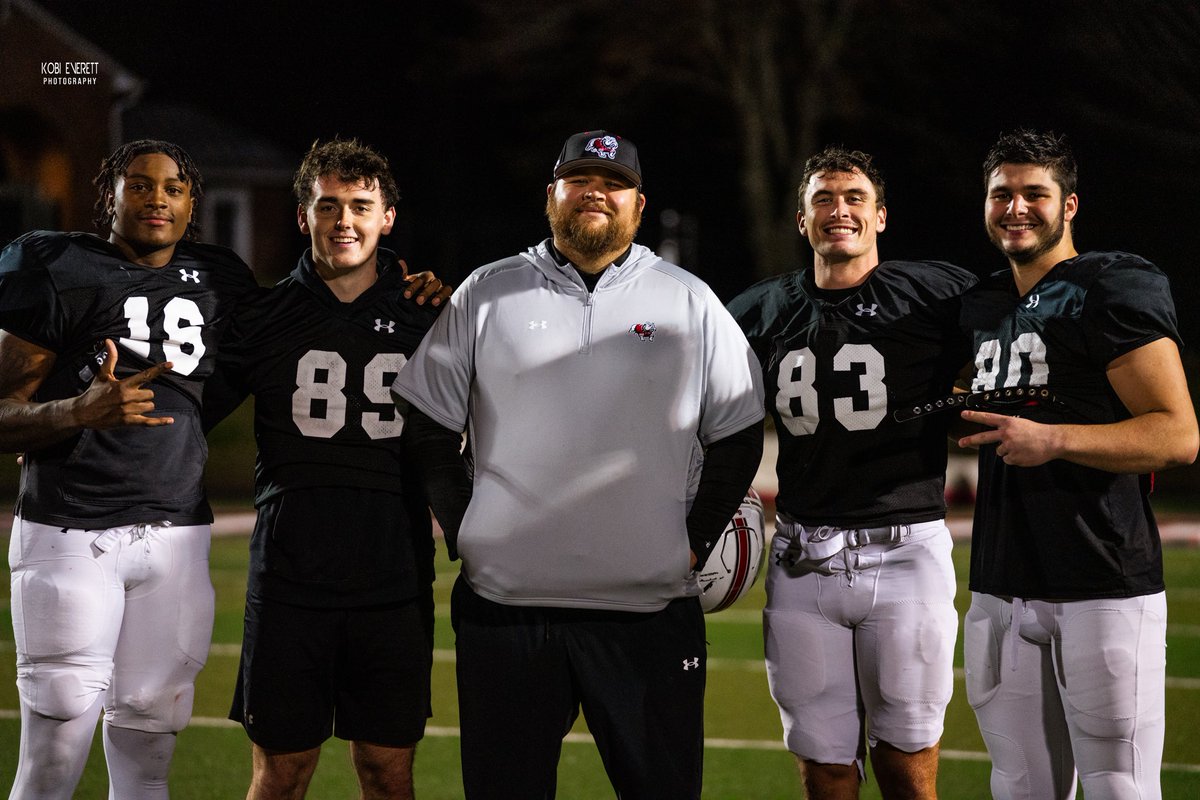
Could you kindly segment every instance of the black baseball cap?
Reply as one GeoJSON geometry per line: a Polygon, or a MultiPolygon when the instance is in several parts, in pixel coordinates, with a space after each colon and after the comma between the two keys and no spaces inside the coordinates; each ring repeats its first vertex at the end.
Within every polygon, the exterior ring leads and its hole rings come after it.
{"type": "Polygon", "coordinates": [[[575,134],[567,139],[554,168],[553,176],[556,180],[566,173],[581,167],[603,167],[619,173],[634,183],[640,189],[642,185],[641,169],[636,147],[631,141],[604,130],[593,130],[575,134]]]}

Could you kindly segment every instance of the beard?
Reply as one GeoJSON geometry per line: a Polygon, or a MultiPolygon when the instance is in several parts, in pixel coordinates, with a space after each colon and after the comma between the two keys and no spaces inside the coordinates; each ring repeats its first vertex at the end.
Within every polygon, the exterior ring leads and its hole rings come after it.
{"type": "Polygon", "coordinates": [[[637,203],[633,204],[630,213],[624,217],[615,215],[609,216],[606,223],[600,226],[587,224],[576,212],[579,208],[568,208],[555,204],[553,197],[548,197],[545,211],[554,239],[588,258],[593,259],[614,251],[623,251],[631,245],[640,226],[642,215],[637,203]]]}
{"type": "Polygon", "coordinates": [[[1065,232],[1065,207],[1061,210],[1056,220],[1046,221],[1042,232],[1031,245],[1020,250],[1007,250],[1003,242],[1002,229],[998,226],[988,225],[988,234],[993,244],[1017,265],[1025,265],[1031,263],[1056,247],[1061,241],[1065,232]]]}

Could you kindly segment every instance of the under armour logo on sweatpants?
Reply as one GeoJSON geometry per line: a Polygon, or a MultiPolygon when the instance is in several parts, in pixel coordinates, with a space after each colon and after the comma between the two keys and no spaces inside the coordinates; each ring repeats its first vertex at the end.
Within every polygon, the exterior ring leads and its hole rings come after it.
{"type": "Polygon", "coordinates": [[[381,319],[377,318],[376,317],[374,329],[376,332],[385,330],[389,333],[394,333],[394,321],[390,320],[385,324],[381,319]]]}
{"type": "Polygon", "coordinates": [[[181,268],[178,270],[181,275],[181,281],[186,282],[189,280],[193,281],[198,284],[199,282],[199,270],[193,270],[191,271],[181,268]]]}
{"type": "Polygon", "coordinates": [[[687,671],[693,669],[698,669],[699,665],[699,657],[688,659],[684,658],[682,662],[684,671],[687,671]]]}

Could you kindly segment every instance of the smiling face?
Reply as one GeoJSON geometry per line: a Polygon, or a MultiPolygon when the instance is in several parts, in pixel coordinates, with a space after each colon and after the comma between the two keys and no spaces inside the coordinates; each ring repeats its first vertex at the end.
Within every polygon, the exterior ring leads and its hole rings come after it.
{"type": "Polygon", "coordinates": [[[561,177],[547,187],[546,213],[550,223],[556,247],[567,253],[575,252],[591,258],[625,250],[632,242],[640,225],[645,198],[628,179],[618,173],[601,168],[584,168],[561,177]]]}
{"type": "Polygon", "coordinates": [[[1074,253],[1073,241],[1068,225],[1078,210],[1078,197],[1073,192],[1065,197],[1050,168],[1030,164],[1002,163],[989,177],[985,205],[985,226],[989,237],[1014,265],[1022,266],[1044,259],[1052,265],[1074,253]]]}
{"type": "Polygon", "coordinates": [[[298,207],[298,221],[301,231],[310,236],[313,258],[319,274],[326,280],[362,269],[374,274],[379,239],[390,232],[395,218],[395,208],[386,205],[377,182],[368,188],[363,180],[347,183],[332,175],[322,175],[314,180],[309,205],[298,207]]]}
{"type": "Polygon", "coordinates": [[[886,228],[886,208],[878,205],[874,186],[862,172],[856,168],[850,172],[820,172],[812,175],[805,189],[803,207],[797,217],[800,232],[807,237],[813,249],[818,267],[845,265],[872,268],[878,264],[877,234],[886,228]]]}
{"type": "Polygon", "coordinates": [[[124,174],[117,177],[110,198],[111,229],[109,240],[119,248],[134,262],[160,268],[170,261],[176,244],[184,237],[193,212],[192,185],[182,175],[176,161],[161,152],[138,155],[131,161],[124,174]]]}

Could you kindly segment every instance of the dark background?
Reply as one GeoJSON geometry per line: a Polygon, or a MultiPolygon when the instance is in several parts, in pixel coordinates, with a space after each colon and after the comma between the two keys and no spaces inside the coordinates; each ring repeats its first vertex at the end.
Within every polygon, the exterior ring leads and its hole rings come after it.
{"type": "MultiPolygon", "coordinates": [[[[744,197],[748,191],[782,193],[780,218],[791,227],[792,185],[743,187],[739,112],[726,87],[720,57],[757,32],[736,22],[784,10],[777,37],[766,45],[743,43],[776,67],[784,97],[815,82],[827,92],[802,124],[815,127],[814,144],[843,143],[875,154],[888,182],[889,228],[882,241],[883,256],[942,258],[985,272],[1004,266],[982,234],[980,161],[999,131],[1022,125],[1061,129],[1073,139],[1081,163],[1079,249],[1126,249],[1155,260],[1173,277],[1183,310],[1195,306],[1191,262],[1200,242],[1195,185],[1200,146],[1200,5],[1193,0],[1053,2],[753,2],[719,4],[657,0],[364,3],[344,5],[300,1],[264,8],[253,2],[104,3],[85,0],[44,0],[43,5],[146,80],[145,102],[193,102],[271,139],[297,160],[316,137],[358,136],[390,157],[402,189],[401,224],[391,243],[410,259],[457,279],[476,266],[517,251],[544,237],[543,191],[562,140],[577,130],[606,127],[636,141],[642,154],[649,203],[642,241],[655,247],[659,234],[657,211],[670,207],[697,218],[697,248],[688,264],[728,297],[765,273],[749,250],[744,197]],[[793,13],[803,7],[850,10],[846,32],[823,66],[809,19],[793,13]],[[693,23],[704,14],[725,15],[726,50],[706,49],[693,23]]],[[[810,152],[787,152],[783,157],[799,164],[810,152]]],[[[1195,339],[1191,315],[1184,313],[1185,328],[1195,339]]]]}
{"type": "MultiPolygon", "coordinates": [[[[839,143],[873,152],[888,182],[888,228],[880,240],[883,258],[944,258],[983,274],[1006,266],[982,233],[982,157],[999,132],[1022,125],[1065,131],[1076,146],[1081,171],[1077,247],[1134,251],[1157,263],[1172,278],[1185,341],[1200,342],[1200,286],[1193,276],[1200,235],[1197,169],[1200,164],[1200,4],[1192,0],[1106,0],[1039,2],[753,0],[736,4],[701,0],[448,1],[433,3],[202,2],[107,3],[90,0],[43,0],[40,4],[145,81],[143,104],[191,103],[271,141],[297,163],[312,140],[357,135],[389,156],[403,194],[398,225],[388,243],[411,263],[457,283],[474,267],[517,252],[547,235],[541,209],[552,166],[564,138],[575,131],[605,127],[638,143],[649,205],[639,241],[659,249],[665,234],[658,214],[669,207],[684,219],[680,260],[727,300],[755,280],[799,265],[810,256],[793,226],[795,179],[805,157],[826,144],[839,143]]],[[[294,206],[280,204],[280,224],[294,227],[294,206]]],[[[280,274],[291,266],[280,265],[254,265],[261,273],[280,274]]],[[[1200,375],[1200,362],[1187,350],[1189,375],[1200,375]]],[[[297,255],[306,240],[294,233],[297,255]]]]}

